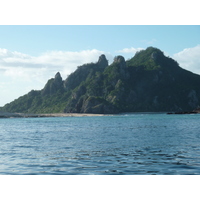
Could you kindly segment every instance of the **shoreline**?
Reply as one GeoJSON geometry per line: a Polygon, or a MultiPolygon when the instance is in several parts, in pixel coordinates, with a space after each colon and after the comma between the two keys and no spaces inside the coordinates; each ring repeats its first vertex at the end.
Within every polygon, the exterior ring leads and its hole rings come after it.
{"type": "Polygon", "coordinates": [[[3,118],[34,118],[51,117],[86,117],[103,116],[110,116],[119,115],[136,114],[166,114],[170,115],[170,114],[174,115],[179,114],[200,114],[200,111],[184,112],[134,112],[136,113],[130,112],[114,114],[102,114],[84,113],[49,113],[43,114],[25,113],[14,113],[4,112],[0,111],[0,119],[3,118]]]}
{"type": "Polygon", "coordinates": [[[40,114],[34,114],[18,113],[12,113],[4,112],[0,112],[0,118],[32,118],[49,117],[76,117],[93,116],[110,116],[110,114],[98,114],[82,113],[56,113],[40,114]]]}

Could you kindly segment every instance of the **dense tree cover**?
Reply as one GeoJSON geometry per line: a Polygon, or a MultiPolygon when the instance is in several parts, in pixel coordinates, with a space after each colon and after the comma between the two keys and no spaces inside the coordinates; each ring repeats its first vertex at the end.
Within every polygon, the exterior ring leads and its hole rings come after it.
{"type": "Polygon", "coordinates": [[[90,63],[78,67],[76,71],[69,75],[66,80],[62,80],[59,72],[51,79],[47,83],[41,91],[33,91],[4,106],[3,110],[11,112],[40,113],[69,112],[86,113],[107,113],[130,112],[140,112],[144,111],[148,112],[169,111],[185,111],[194,109],[199,105],[200,97],[200,76],[192,73],[181,68],[177,62],[170,58],[165,56],[163,52],[156,48],[151,47],[136,53],[134,57],[126,62],[122,56],[116,56],[113,63],[110,66],[104,55],[101,55],[97,63],[90,63]]]}

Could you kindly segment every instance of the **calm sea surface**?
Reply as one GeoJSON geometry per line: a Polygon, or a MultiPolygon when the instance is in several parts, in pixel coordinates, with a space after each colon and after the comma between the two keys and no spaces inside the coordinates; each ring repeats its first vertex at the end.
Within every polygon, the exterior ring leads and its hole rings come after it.
{"type": "Polygon", "coordinates": [[[147,114],[129,114],[124,115],[89,117],[73,117],[39,118],[22,118],[0,119],[0,174],[19,174],[60,175],[58,174],[67,175],[83,174],[90,175],[108,175],[112,174],[127,175],[176,174],[200,174],[200,114],[188,115],[147,114]]]}

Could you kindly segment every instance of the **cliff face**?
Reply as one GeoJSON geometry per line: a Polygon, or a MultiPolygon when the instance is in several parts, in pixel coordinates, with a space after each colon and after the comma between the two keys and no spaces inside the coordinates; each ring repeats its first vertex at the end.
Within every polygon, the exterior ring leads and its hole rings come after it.
{"type": "Polygon", "coordinates": [[[62,78],[59,72],[55,75],[55,78],[54,79],[50,79],[47,83],[44,88],[41,92],[42,95],[52,95],[57,93],[57,91],[61,91],[62,92],[64,91],[64,87],[62,78]]]}
{"type": "Polygon", "coordinates": [[[116,56],[112,64],[109,66],[105,55],[101,55],[96,63],[86,64],[78,67],[76,71],[69,75],[67,79],[63,81],[59,71],[54,78],[49,80],[42,91],[32,91],[26,95],[4,106],[4,110],[12,112],[37,112],[41,113],[48,112],[65,112],[88,113],[107,113],[130,112],[153,112],[164,111],[168,112],[189,111],[197,108],[200,104],[200,76],[192,73],[181,68],[176,61],[166,56],[157,48],[150,47],[139,52],[131,59],[127,61],[121,56],[116,56]]]}

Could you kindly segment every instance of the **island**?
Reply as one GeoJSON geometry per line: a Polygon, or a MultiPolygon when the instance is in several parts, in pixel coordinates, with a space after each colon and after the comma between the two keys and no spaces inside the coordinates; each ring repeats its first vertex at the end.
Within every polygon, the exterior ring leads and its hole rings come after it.
{"type": "MultiPolygon", "coordinates": [[[[80,66],[64,80],[61,76],[60,72],[56,73],[54,78],[49,79],[42,90],[31,90],[30,92],[7,104],[1,108],[1,112],[16,113],[10,116],[25,117],[29,116],[36,117],[50,116],[62,115],[83,114],[115,114],[129,112],[161,112],[181,114],[194,113],[200,113],[194,110],[200,105],[200,75],[195,74],[180,67],[176,61],[165,55],[160,49],[153,47],[148,47],[147,49],[139,51],[130,60],[125,60],[124,57],[119,55],[114,58],[113,63],[109,64],[105,55],[100,55],[96,63],[88,63],[80,66]],[[16,114],[18,113],[26,113],[24,114],[16,114]]],[[[0,116],[9,116],[8,114],[0,116]]]]}

